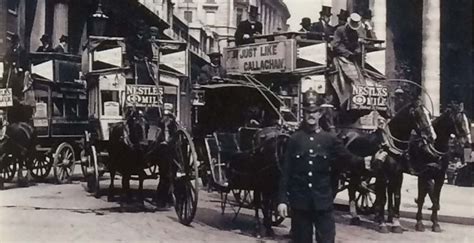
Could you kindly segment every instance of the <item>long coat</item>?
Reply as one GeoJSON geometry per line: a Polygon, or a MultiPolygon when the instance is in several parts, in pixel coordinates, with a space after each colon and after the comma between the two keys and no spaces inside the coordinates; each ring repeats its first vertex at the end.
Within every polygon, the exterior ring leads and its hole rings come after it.
{"type": "Polygon", "coordinates": [[[253,37],[258,33],[262,34],[262,31],[263,27],[262,23],[257,21],[253,23],[247,20],[240,22],[235,33],[235,39],[236,45],[242,45],[246,44],[255,43],[255,41],[253,37]],[[251,37],[247,39],[242,38],[246,34],[247,34],[251,37]]]}
{"type": "Polygon", "coordinates": [[[353,155],[345,148],[343,144],[334,134],[322,130],[318,132],[305,130],[304,128],[292,134],[289,140],[282,167],[282,174],[279,185],[279,202],[289,204],[291,208],[299,210],[331,210],[333,206],[333,179],[332,175],[342,170],[346,167],[355,168],[363,159],[353,155]]]}
{"type": "Polygon", "coordinates": [[[320,21],[313,23],[311,30],[313,32],[324,33],[326,39],[329,39],[329,36],[333,35],[334,31],[334,27],[320,20],[320,21]]]}
{"type": "Polygon", "coordinates": [[[199,83],[202,83],[200,84],[206,83],[212,80],[213,77],[225,78],[226,77],[226,73],[225,69],[221,66],[214,66],[209,64],[202,66],[199,78],[199,83]]]}
{"type": "Polygon", "coordinates": [[[334,34],[332,45],[334,49],[336,55],[339,55],[348,58],[352,55],[361,53],[361,46],[358,41],[359,38],[365,38],[365,31],[362,27],[355,31],[351,29],[348,25],[344,25],[337,28],[334,34]]]}

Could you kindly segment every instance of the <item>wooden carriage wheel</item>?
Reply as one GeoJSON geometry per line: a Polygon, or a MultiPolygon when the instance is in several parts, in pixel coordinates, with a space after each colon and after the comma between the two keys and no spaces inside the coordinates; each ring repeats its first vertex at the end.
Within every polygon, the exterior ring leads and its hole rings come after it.
{"type": "Polygon", "coordinates": [[[60,184],[70,182],[72,174],[73,174],[75,165],[75,156],[73,147],[67,142],[62,142],[57,148],[54,157],[53,169],[56,182],[60,184]]]}
{"type": "Polygon", "coordinates": [[[11,182],[13,179],[17,170],[17,163],[15,159],[11,156],[9,155],[5,155],[0,163],[0,176],[3,180],[5,182],[11,182]]]}
{"type": "Polygon", "coordinates": [[[180,224],[189,225],[194,218],[197,209],[198,193],[198,162],[195,147],[190,135],[186,131],[179,129],[173,138],[174,144],[175,158],[174,162],[177,167],[176,176],[174,180],[174,188],[173,192],[175,199],[175,208],[180,224]]]}
{"type": "Polygon", "coordinates": [[[52,166],[52,161],[51,157],[46,155],[46,154],[39,152],[37,152],[34,157],[35,158],[31,158],[28,162],[28,168],[30,172],[32,177],[37,180],[44,179],[48,176],[51,170],[52,166]]]}
{"type": "Polygon", "coordinates": [[[366,215],[372,213],[375,202],[375,177],[368,176],[363,178],[362,177],[361,183],[362,184],[357,187],[356,194],[356,207],[359,213],[362,214],[366,215]]]}

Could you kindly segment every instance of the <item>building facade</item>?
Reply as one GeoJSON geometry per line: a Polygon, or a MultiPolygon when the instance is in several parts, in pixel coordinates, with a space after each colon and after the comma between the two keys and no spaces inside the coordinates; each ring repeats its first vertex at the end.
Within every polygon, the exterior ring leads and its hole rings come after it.
{"type": "Polygon", "coordinates": [[[194,0],[176,0],[176,14],[186,21],[193,24],[199,23],[216,33],[220,48],[227,46],[227,40],[233,37],[237,26],[239,22],[248,18],[248,9],[250,5],[259,7],[260,19],[263,25],[263,34],[270,34],[279,31],[286,31],[288,28],[287,21],[290,16],[288,9],[282,0],[194,0]]]}

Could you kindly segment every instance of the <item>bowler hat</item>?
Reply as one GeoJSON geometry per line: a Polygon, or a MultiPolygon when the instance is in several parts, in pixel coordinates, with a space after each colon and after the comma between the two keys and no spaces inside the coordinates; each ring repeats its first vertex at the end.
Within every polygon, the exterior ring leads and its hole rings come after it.
{"type": "Polygon", "coordinates": [[[61,42],[68,42],[68,36],[64,35],[62,35],[59,40],[61,42]]]}
{"type": "Polygon", "coordinates": [[[331,11],[331,7],[329,6],[322,6],[322,10],[319,13],[321,14],[319,15],[326,16],[330,17],[332,15],[331,11]]]}
{"type": "Polygon", "coordinates": [[[307,17],[303,17],[305,18],[302,18],[300,25],[304,25],[307,24],[311,25],[311,19],[307,17]]]}
{"type": "Polygon", "coordinates": [[[256,6],[250,5],[249,11],[249,15],[252,16],[258,16],[258,7],[256,6]]]}
{"type": "Polygon", "coordinates": [[[311,89],[310,89],[304,93],[303,96],[303,105],[302,109],[307,112],[314,112],[320,109],[322,105],[323,105],[325,101],[323,96],[322,95],[317,93],[315,90],[311,89]]]}
{"type": "Polygon", "coordinates": [[[350,16],[349,21],[349,27],[354,30],[358,30],[361,26],[361,17],[360,15],[356,13],[352,13],[350,16]]]}
{"type": "Polygon", "coordinates": [[[40,41],[45,42],[51,42],[51,39],[49,35],[45,34],[44,33],[40,39],[40,41]]]}
{"type": "Polygon", "coordinates": [[[347,18],[348,20],[350,14],[349,11],[342,9],[341,9],[339,14],[337,15],[338,17],[338,19],[347,21],[347,18]]]}

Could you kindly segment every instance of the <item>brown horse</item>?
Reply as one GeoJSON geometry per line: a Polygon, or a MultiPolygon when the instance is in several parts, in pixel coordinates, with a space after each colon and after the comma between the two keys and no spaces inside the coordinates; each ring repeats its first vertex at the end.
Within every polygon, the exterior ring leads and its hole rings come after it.
{"type": "Polygon", "coordinates": [[[472,141],[468,119],[466,115],[462,104],[458,105],[453,104],[448,107],[441,115],[432,122],[436,135],[436,139],[428,143],[414,142],[410,148],[410,158],[418,177],[418,196],[416,201],[418,205],[416,231],[424,231],[422,210],[426,194],[429,194],[433,205],[431,209],[432,211],[431,219],[432,223],[432,231],[437,232],[441,232],[441,228],[438,219],[438,212],[440,209],[440,195],[442,187],[444,183],[446,171],[448,167],[450,155],[448,151],[450,135],[454,134],[461,144],[472,147],[472,141]]]}

